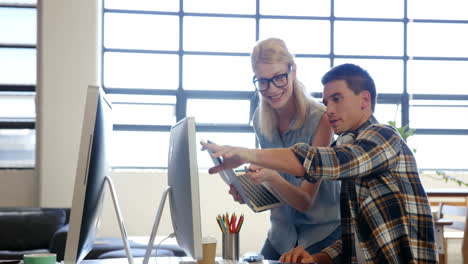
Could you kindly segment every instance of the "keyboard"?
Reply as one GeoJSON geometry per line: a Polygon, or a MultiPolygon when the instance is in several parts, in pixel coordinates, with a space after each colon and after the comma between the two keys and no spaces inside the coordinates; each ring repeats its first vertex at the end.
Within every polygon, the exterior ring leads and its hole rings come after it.
{"type": "Polygon", "coordinates": [[[234,260],[226,259],[216,259],[216,264],[238,264],[239,262],[234,260]]]}
{"type": "Polygon", "coordinates": [[[243,174],[238,176],[241,184],[244,190],[250,201],[255,207],[259,208],[268,207],[264,210],[271,208],[270,205],[282,204],[280,200],[262,184],[256,184],[245,174],[243,174]]]}

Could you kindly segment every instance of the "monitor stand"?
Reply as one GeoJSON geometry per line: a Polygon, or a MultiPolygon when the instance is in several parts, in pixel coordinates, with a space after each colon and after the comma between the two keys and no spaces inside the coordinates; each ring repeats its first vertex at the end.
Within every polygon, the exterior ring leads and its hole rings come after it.
{"type": "Polygon", "coordinates": [[[118,222],[122,239],[129,264],[134,264],[132,253],[130,249],[130,248],[126,231],[122,215],[121,214],[120,208],[115,190],[114,185],[110,177],[106,175],[105,180],[106,183],[107,181],[110,190],[114,207],[118,222]]]}
{"type": "Polygon", "coordinates": [[[170,192],[171,188],[170,186],[167,186],[165,190],[163,191],[160,202],[154,222],[152,230],[148,244],[145,256],[143,262],[143,264],[148,264],[150,258],[157,232],[161,218],[167,197],[170,192]]]}

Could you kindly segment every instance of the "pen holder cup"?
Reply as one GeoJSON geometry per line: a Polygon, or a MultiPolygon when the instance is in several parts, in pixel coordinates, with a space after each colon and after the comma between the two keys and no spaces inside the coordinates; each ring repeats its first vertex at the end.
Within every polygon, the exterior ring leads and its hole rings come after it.
{"type": "Polygon", "coordinates": [[[237,261],[239,258],[239,233],[223,233],[222,236],[222,255],[223,259],[228,259],[237,261]]]}

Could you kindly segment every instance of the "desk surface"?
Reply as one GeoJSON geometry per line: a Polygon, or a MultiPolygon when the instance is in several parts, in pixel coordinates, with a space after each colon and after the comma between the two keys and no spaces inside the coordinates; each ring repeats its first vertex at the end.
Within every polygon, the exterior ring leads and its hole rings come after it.
{"type": "MultiPolygon", "coordinates": [[[[152,257],[149,262],[149,264],[196,264],[197,262],[190,258],[186,257],[152,257]]],[[[112,259],[86,260],[82,260],[79,264],[128,264],[128,260],[125,258],[114,258],[112,259]]],[[[218,256],[216,259],[216,264],[237,264],[237,261],[229,260],[224,260],[218,256]]],[[[134,264],[143,264],[143,258],[134,258],[134,264]]],[[[273,261],[263,260],[263,264],[277,264],[279,261],[273,261]]]]}
{"type": "Polygon", "coordinates": [[[439,196],[448,197],[467,197],[468,195],[468,188],[429,188],[431,189],[426,189],[426,192],[429,197],[435,197],[439,196]]]}
{"type": "MultiPolygon", "coordinates": [[[[197,263],[190,260],[192,260],[193,259],[186,257],[152,257],[149,262],[151,264],[178,264],[181,262],[183,263],[187,261],[187,263],[197,263]]],[[[126,258],[110,258],[110,259],[88,260],[83,260],[78,264],[128,264],[128,259],[126,258]]],[[[143,258],[134,258],[134,264],[142,264],[143,262],[143,258]]]]}
{"type": "Polygon", "coordinates": [[[452,225],[453,223],[453,221],[448,219],[444,219],[443,218],[439,219],[436,219],[434,222],[436,226],[439,225],[443,226],[448,225],[452,225]]]}

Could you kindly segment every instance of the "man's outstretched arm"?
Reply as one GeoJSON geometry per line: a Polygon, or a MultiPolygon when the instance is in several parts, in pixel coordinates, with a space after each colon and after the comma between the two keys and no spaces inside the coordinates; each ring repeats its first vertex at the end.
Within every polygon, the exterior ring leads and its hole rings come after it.
{"type": "Polygon", "coordinates": [[[249,149],[240,147],[224,146],[220,146],[213,143],[209,143],[201,142],[203,148],[211,150],[214,157],[223,157],[223,164],[210,168],[209,172],[213,174],[223,170],[235,168],[247,163],[255,164],[263,167],[281,171],[290,174],[298,176],[304,176],[305,171],[302,165],[292,150],[284,148],[268,149],[249,149]]]}

